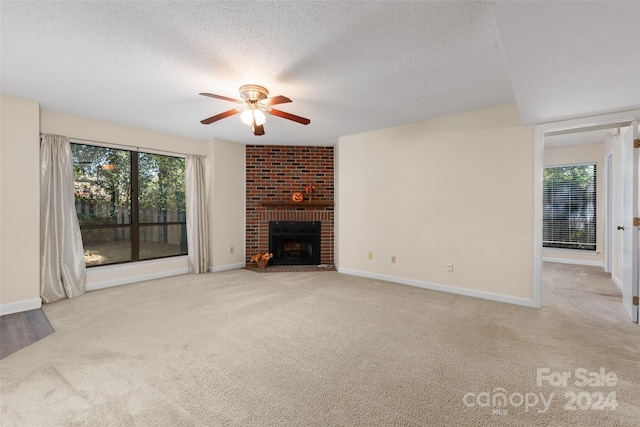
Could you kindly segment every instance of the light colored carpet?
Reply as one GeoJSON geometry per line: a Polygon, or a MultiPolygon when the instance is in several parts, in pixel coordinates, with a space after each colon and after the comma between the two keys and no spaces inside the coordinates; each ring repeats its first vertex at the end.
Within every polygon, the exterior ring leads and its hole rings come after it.
{"type": "Polygon", "coordinates": [[[640,328],[625,318],[616,286],[595,268],[545,265],[545,308],[537,310],[344,275],[335,272],[259,274],[242,269],[202,275],[187,275],[90,292],[81,297],[43,307],[56,333],[0,361],[1,425],[6,426],[206,426],[293,425],[316,426],[523,425],[636,425],[640,419],[640,328]],[[618,376],[616,386],[578,387],[573,376],[566,387],[536,384],[536,368],[549,368],[550,372],[598,371],[602,367],[618,376]],[[616,410],[564,409],[573,391],[583,407],[614,391],[618,404],[616,410]],[[500,387],[513,400],[505,406],[467,406],[471,403],[494,397],[500,387]],[[533,400],[542,393],[547,400],[554,394],[545,413],[543,402],[528,408],[519,404],[519,396],[533,400]]]}

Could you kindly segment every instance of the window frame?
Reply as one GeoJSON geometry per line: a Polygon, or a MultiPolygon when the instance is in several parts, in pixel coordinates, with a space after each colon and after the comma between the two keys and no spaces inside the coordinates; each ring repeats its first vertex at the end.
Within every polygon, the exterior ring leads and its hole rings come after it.
{"type": "MultiPolygon", "coordinates": [[[[158,226],[183,225],[186,234],[186,181],[185,184],[185,200],[184,221],[148,222],[139,222],[139,201],[139,154],[146,154],[181,159],[185,160],[186,156],[175,153],[168,154],[155,152],[152,150],[147,151],[133,148],[114,145],[101,144],[90,141],[84,141],[70,140],[71,145],[82,145],[129,152],[129,157],[131,192],[131,204],[130,223],[126,224],[91,224],[85,225],[79,224],[80,230],[126,228],[130,229],[131,247],[131,260],[118,261],[100,264],[87,265],[85,261],[86,268],[91,268],[109,266],[145,261],[179,257],[183,257],[188,255],[188,244],[186,253],[151,257],[147,258],[140,258],[140,232],[142,227],[158,226]]],[[[186,179],[186,164],[185,166],[185,181],[186,179]]]]}
{"type": "MultiPolygon", "coordinates": [[[[598,244],[598,181],[597,176],[598,168],[596,160],[587,162],[573,163],[543,166],[542,201],[542,207],[543,211],[542,220],[542,245],[543,249],[568,251],[576,253],[596,253],[598,244]],[[593,189],[586,194],[592,199],[593,213],[593,219],[588,220],[590,233],[593,237],[593,241],[571,241],[570,238],[565,241],[553,241],[545,240],[548,221],[554,222],[552,218],[551,220],[545,218],[545,210],[549,204],[546,200],[546,190],[547,184],[545,178],[545,170],[550,169],[575,168],[580,166],[593,168],[593,189]]],[[[573,229],[569,224],[566,234],[570,236],[573,229]]],[[[569,197],[572,200],[576,199],[572,193],[569,197]]],[[[564,221],[569,222],[573,220],[569,219],[564,221]]],[[[570,216],[573,210],[569,210],[570,216]]],[[[555,221],[562,221],[558,219],[555,221]]]]}

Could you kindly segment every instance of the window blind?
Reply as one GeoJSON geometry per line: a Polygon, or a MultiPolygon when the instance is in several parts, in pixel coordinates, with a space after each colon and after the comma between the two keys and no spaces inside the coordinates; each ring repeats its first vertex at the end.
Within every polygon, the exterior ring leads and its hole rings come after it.
{"type": "Polygon", "coordinates": [[[543,247],[596,251],[596,163],[589,163],[545,168],[543,174],[543,247]]]}

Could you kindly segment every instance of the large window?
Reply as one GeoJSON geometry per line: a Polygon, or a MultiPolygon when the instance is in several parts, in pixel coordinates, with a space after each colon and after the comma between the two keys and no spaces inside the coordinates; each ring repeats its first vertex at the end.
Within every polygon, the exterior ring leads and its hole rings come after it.
{"type": "Polygon", "coordinates": [[[81,144],[72,144],[74,171],[75,201],[85,253],[86,266],[103,265],[182,255],[187,254],[185,199],[185,162],[182,158],[81,144]]]}
{"type": "Polygon", "coordinates": [[[543,176],[543,247],[596,251],[596,163],[544,168],[543,176]]]}

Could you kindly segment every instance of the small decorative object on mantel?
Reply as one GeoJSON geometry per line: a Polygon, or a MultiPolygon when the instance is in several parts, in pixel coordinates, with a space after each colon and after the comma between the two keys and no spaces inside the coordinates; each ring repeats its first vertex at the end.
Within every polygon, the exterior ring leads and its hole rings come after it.
{"type": "Polygon", "coordinates": [[[258,253],[254,254],[251,258],[251,262],[255,262],[256,263],[258,268],[263,269],[265,269],[270,259],[274,257],[272,253],[264,252],[266,253],[258,253]]]}
{"type": "Polygon", "coordinates": [[[300,192],[294,192],[292,195],[292,200],[297,203],[302,202],[304,198],[303,194],[300,192]]]}
{"type": "Polygon", "coordinates": [[[308,201],[312,203],[313,193],[315,189],[315,186],[310,184],[311,185],[306,185],[304,188],[305,193],[308,195],[308,201]]]}

